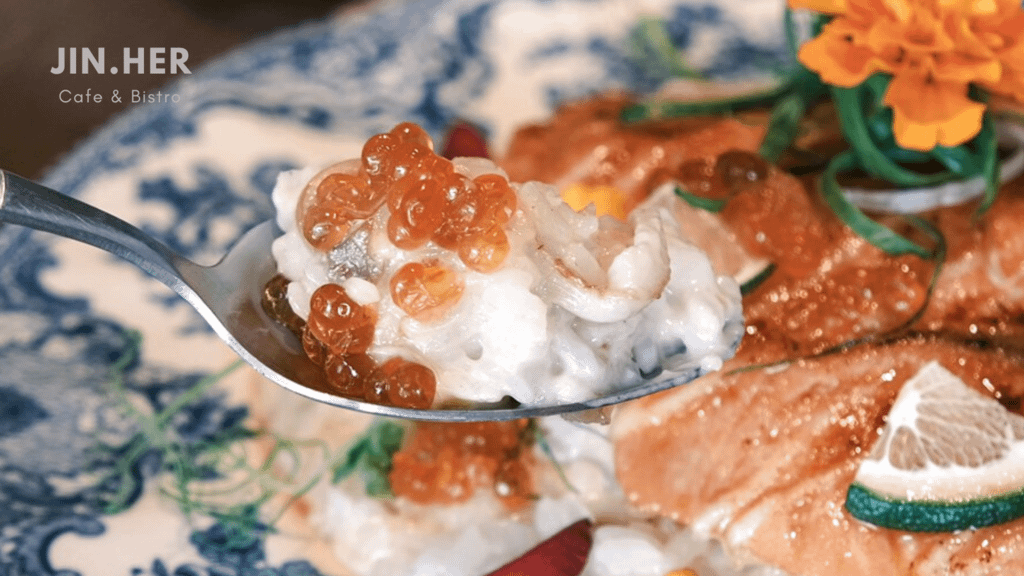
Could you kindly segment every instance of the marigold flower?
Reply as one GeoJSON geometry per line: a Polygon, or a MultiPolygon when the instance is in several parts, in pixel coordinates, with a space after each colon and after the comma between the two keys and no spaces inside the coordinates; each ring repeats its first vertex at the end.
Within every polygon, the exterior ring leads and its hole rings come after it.
{"type": "Polygon", "coordinates": [[[893,77],[883,101],[894,109],[894,131],[898,144],[908,149],[929,150],[937,145],[956,146],[973,138],[980,131],[985,105],[968,98],[969,87],[973,85],[1024,103],[1024,12],[1020,0],[789,0],[789,7],[809,9],[836,17],[822,29],[821,34],[804,45],[797,56],[802,63],[819,74],[824,82],[842,87],[854,87],[876,72],[890,73],[893,77]]]}

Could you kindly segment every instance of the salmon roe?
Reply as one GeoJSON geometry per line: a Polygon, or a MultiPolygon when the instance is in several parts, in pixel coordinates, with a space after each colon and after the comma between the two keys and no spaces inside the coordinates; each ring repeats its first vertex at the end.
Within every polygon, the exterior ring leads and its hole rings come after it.
{"type": "Polygon", "coordinates": [[[458,302],[463,290],[463,283],[455,271],[436,260],[432,260],[424,263],[407,263],[391,278],[390,289],[394,303],[416,320],[429,321],[440,318],[458,302]]]}
{"type": "Polygon", "coordinates": [[[456,252],[469,268],[483,272],[494,271],[509,252],[508,239],[503,229],[516,209],[516,196],[506,179],[496,174],[487,174],[471,179],[456,172],[451,161],[435,153],[431,139],[422,128],[412,123],[401,123],[388,133],[372,136],[364,146],[356,173],[332,172],[323,177],[316,186],[307,191],[300,208],[299,223],[306,240],[318,250],[329,251],[341,241],[354,220],[368,218],[386,203],[389,212],[386,224],[388,237],[395,246],[409,251],[432,241],[443,248],[456,252]]]}
{"type": "MultiPolygon", "coordinates": [[[[392,245],[410,251],[431,242],[455,254],[468,269],[486,273],[498,269],[509,253],[509,241],[504,229],[515,211],[517,198],[506,178],[490,173],[471,179],[457,172],[451,161],[435,153],[428,133],[413,123],[401,123],[387,133],[375,135],[365,143],[359,161],[337,165],[314,178],[304,192],[297,211],[297,222],[306,241],[316,249],[328,253],[343,241],[356,220],[368,220],[386,206],[386,234],[392,245]]],[[[309,319],[304,322],[293,312],[286,299],[288,280],[278,276],[266,286],[263,300],[264,310],[296,334],[309,358],[324,370],[327,391],[346,397],[410,408],[430,408],[436,393],[436,377],[428,367],[400,357],[379,362],[366,353],[373,342],[376,325],[376,309],[356,304],[339,284],[327,284],[317,289],[311,297],[309,319]]],[[[465,284],[457,271],[437,259],[404,264],[390,280],[390,294],[397,307],[419,322],[439,321],[459,302],[465,284]]]]}
{"type": "Polygon", "coordinates": [[[329,352],[335,354],[364,353],[372,343],[375,325],[373,309],[359,305],[350,298],[342,286],[335,284],[325,284],[317,289],[313,294],[310,301],[310,313],[307,322],[307,327],[309,334],[326,346],[329,352]]]}
{"type": "Polygon", "coordinates": [[[507,508],[514,510],[521,508],[530,502],[534,495],[532,437],[529,419],[504,422],[484,422],[450,423],[419,422],[410,432],[401,450],[394,454],[389,478],[394,494],[422,504],[451,504],[467,500],[479,489],[491,490],[507,508]]]}
{"type": "Polygon", "coordinates": [[[304,321],[293,311],[286,298],[287,279],[275,276],[264,290],[262,305],[268,316],[283,324],[299,337],[306,355],[323,370],[325,391],[343,397],[406,408],[427,409],[433,404],[436,391],[436,379],[429,367],[401,358],[391,358],[380,364],[366,352],[372,342],[376,323],[375,312],[371,307],[359,305],[350,298],[341,285],[327,284],[318,288],[311,298],[309,321],[304,321]]]}
{"type": "Polygon", "coordinates": [[[728,199],[736,194],[757,184],[767,178],[770,166],[759,155],[743,150],[729,150],[714,158],[690,160],[681,164],[674,176],[688,193],[712,199],[728,199]]]}
{"type": "Polygon", "coordinates": [[[433,402],[436,389],[436,381],[433,371],[425,366],[396,356],[388,360],[371,372],[368,379],[364,383],[364,398],[371,402],[409,408],[425,409],[430,407],[433,402]]]}
{"type": "Polygon", "coordinates": [[[261,302],[264,312],[287,328],[294,334],[301,335],[306,322],[294,312],[287,300],[287,287],[290,282],[284,275],[277,274],[265,285],[261,302]]]}

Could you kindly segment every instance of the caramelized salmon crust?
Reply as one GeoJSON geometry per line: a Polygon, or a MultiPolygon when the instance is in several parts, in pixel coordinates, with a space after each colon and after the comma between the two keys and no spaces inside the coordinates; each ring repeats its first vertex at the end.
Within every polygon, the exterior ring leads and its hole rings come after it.
{"type": "MultiPolygon", "coordinates": [[[[722,162],[756,150],[764,130],[732,119],[695,119],[624,126],[617,119],[625,99],[611,96],[565,107],[553,121],[524,129],[514,139],[504,163],[519,178],[539,178],[565,186],[576,182],[619,187],[633,205],[661,184],[677,185],[693,194],[728,200],[721,212],[712,212],[678,201],[675,214],[686,234],[708,253],[717,272],[746,280],[752,268],[773,271],[743,298],[746,333],[737,355],[720,370],[689,385],[619,407],[613,418],[617,473],[623,488],[637,507],[720,537],[737,556],[806,576],[883,575],[973,575],[1017,572],[1024,563],[1024,521],[953,534],[913,534],[876,528],[850,517],[843,505],[848,484],[876,437],[901,385],[928,361],[937,360],[975,388],[998,397],[1007,408],[1019,413],[1024,381],[1024,228],[1024,177],[1004,185],[993,207],[978,220],[972,203],[923,214],[940,229],[947,245],[945,260],[884,254],[844,225],[821,200],[812,177],[798,178],[776,167],[748,166],[739,178],[725,178],[722,162]]],[[[905,235],[914,232],[896,217],[884,222],[905,235]]]]}
{"type": "MultiPolygon", "coordinates": [[[[1024,176],[1003,185],[995,203],[979,220],[976,201],[923,214],[940,229],[947,245],[943,265],[937,270],[935,261],[908,255],[893,258],[874,247],[843,224],[820,198],[813,177],[798,178],[776,167],[740,165],[740,177],[736,177],[738,153],[755,153],[763,136],[763,125],[731,119],[692,118],[625,125],[617,118],[629,100],[618,94],[566,105],[547,123],[524,127],[515,136],[501,165],[517,180],[535,179],[563,186],[579,183],[618,188],[627,198],[627,207],[635,206],[661,185],[677,185],[691,193],[727,199],[724,208],[716,214],[678,201],[675,213],[685,233],[709,255],[717,272],[746,280],[745,271],[771,265],[775,271],[743,303],[749,334],[773,351],[761,355],[785,357],[820,351],[848,340],[884,333],[913,320],[916,331],[949,335],[1024,348],[1024,230],[1019,224],[1024,210],[1024,176]],[[934,272],[939,272],[932,294],[926,295],[934,272]]],[[[898,232],[912,236],[915,232],[903,221],[892,216],[884,221],[898,232]]]]}
{"type": "Polygon", "coordinates": [[[643,509],[698,528],[722,539],[733,551],[748,560],[773,564],[793,574],[821,576],[990,574],[1024,565],[1024,518],[1002,525],[952,534],[915,534],[876,528],[852,518],[844,507],[846,490],[882,428],[884,418],[902,384],[928,362],[937,360],[978,391],[995,396],[1017,413],[1024,390],[1024,366],[1021,355],[1004,350],[920,336],[885,344],[863,345],[850,350],[768,369],[734,372],[736,361],[684,388],[637,401],[617,413],[613,421],[617,475],[631,501],[643,509]],[[672,457],[651,458],[654,453],[672,457]]]}

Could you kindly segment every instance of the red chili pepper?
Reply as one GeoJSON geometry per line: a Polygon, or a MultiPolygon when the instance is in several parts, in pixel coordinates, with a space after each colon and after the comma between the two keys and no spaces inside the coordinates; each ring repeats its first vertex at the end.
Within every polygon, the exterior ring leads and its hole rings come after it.
{"type": "Polygon", "coordinates": [[[475,157],[490,158],[486,140],[481,130],[474,125],[464,121],[458,121],[449,128],[442,151],[442,156],[449,159],[456,157],[475,157]]]}
{"type": "Polygon", "coordinates": [[[583,519],[567,527],[511,562],[485,576],[578,576],[583,570],[593,541],[592,522],[588,519],[583,519]]]}

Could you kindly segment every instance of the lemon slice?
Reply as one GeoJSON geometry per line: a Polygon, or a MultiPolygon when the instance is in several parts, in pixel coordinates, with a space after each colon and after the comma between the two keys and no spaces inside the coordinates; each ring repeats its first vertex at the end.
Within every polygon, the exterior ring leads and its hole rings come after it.
{"type": "Polygon", "coordinates": [[[1024,417],[1010,412],[997,401],[967,386],[960,378],[933,361],[925,366],[905,384],[896,399],[880,438],[860,466],[847,495],[846,507],[855,518],[883,527],[911,531],[944,532],[1002,523],[1024,515],[1024,417]]]}

